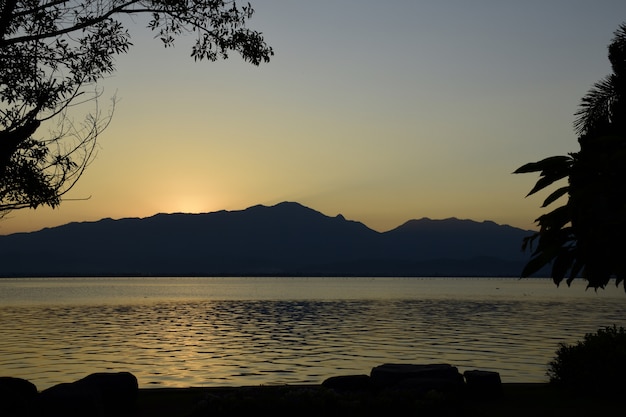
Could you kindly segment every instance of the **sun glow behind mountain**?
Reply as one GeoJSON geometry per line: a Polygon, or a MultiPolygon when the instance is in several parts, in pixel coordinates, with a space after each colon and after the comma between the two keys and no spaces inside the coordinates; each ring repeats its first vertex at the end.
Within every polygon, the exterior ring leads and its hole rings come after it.
{"type": "Polygon", "coordinates": [[[333,216],[340,213],[379,231],[390,230],[410,218],[468,218],[478,221],[489,220],[528,229],[541,213],[542,196],[523,198],[537,179],[531,175],[510,175],[522,163],[577,150],[572,124],[579,101],[591,84],[611,71],[605,53],[613,31],[626,17],[626,2],[609,0],[572,5],[569,1],[497,3],[457,1],[395,2],[330,1],[300,2],[271,0],[252,2],[256,12],[249,26],[262,31],[277,53],[270,64],[253,67],[232,54],[228,61],[194,63],[189,57],[190,36],[166,50],[139,21],[130,28],[135,46],[117,60],[117,73],[102,83],[103,99],[116,95],[118,100],[112,124],[99,138],[98,155],[74,190],[58,210],[43,209],[13,212],[0,223],[0,234],[29,231],[71,222],[104,218],[144,217],[163,212],[208,212],[220,210],[240,210],[253,205],[297,201],[333,216]]]}

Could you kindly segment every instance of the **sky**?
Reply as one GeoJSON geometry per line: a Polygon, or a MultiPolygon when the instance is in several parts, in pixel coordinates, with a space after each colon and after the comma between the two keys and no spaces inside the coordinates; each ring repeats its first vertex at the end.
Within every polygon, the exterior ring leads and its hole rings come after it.
{"type": "Polygon", "coordinates": [[[116,60],[117,72],[100,83],[103,93],[99,106],[106,108],[113,96],[116,100],[113,123],[100,136],[97,157],[58,209],[16,210],[0,221],[0,234],[31,231],[63,224],[107,218],[148,217],[158,213],[240,210],[257,204],[270,205],[293,200],[332,217],[339,214],[379,231],[388,231],[412,219],[457,217],[534,229],[544,195],[525,197],[537,178],[534,174],[514,175],[513,171],[524,163],[579,150],[572,124],[581,98],[596,81],[611,73],[606,49],[619,25],[626,21],[626,3],[622,0],[471,0],[315,0],[250,0],[256,11],[248,26],[262,32],[276,53],[270,63],[255,67],[234,54],[227,61],[195,62],[189,57],[192,37],[181,38],[174,48],[165,49],[139,16],[129,25],[134,46],[116,60]]]}

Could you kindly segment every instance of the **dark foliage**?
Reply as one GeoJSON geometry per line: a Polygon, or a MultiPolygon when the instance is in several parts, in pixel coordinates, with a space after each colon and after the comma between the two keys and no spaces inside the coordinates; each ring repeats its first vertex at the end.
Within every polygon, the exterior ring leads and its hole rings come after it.
{"type": "Polygon", "coordinates": [[[214,60],[227,57],[231,51],[237,52],[244,60],[256,65],[268,61],[273,53],[259,32],[248,29],[246,23],[254,13],[249,4],[240,7],[234,1],[214,0],[82,0],[71,1],[27,0],[0,0],[0,216],[9,210],[44,205],[55,207],[60,203],[62,197],[76,182],[93,157],[97,137],[110,121],[113,112],[101,113],[96,100],[101,94],[94,85],[115,70],[115,56],[127,52],[131,45],[130,35],[121,20],[122,16],[143,14],[149,16],[148,28],[153,31],[166,47],[172,45],[177,37],[189,33],[196,36],[191,51],[193,60],[214,60]],[[94,109],[79,123],[74,123],[68,112],[69,108],[87,102],[96,102],[94,109]],[[34,136],[40,130],[49,130],[48,135],[34,136]]]}
{"type": "Polygon", "coordinates": [[[600,329],[594,334],[586,334],[583,341],[579,341],[574,345],[560,344],[555,357],[549,364],[548,375],[551,383],[559,385],[578,393],[600,394],[613,393],[622,393],[626,387],[626,330],[622,327],[613,326],[600,329]]]}
{"type": "Polygon", "coordinates": [[[522,272],[523,278],[550,264],[553,281],[558,285],[565,279],[568,285],[577,277],[582,276],[592,288],[604,288],[613,277],[618,286],[626,275],[626,263],[623,255],[626,251],[626,154],[626,24],[622,24],[616,32],[613,40],[609,47],[609,57],[614,73],[597,83],[582,100],[574,125],[575,130],[579,135],[580,151],[563,156],[550,157],[518,168],[515,173],[540,172],[539,179],[528,195],[541,191],[558,181],[566,179],[568,184],[552,192],[545,200],[542,207],[547,207],[566,195],[567,203],[539,217],[536,221],[539,227],[538,232],[524,239],[523,249],[532,250],[532,257],[522,272]]]}

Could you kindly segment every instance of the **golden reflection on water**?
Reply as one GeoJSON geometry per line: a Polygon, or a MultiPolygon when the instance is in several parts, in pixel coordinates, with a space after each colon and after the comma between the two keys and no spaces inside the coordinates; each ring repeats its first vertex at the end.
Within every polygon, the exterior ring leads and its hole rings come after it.
{"type": "MultiPolygon", "coordinates": [[[[201,294],[208,289],[174,287],[169,302],[163,294],[142,298],[124,286],[113,291],[120,296],[109,300],[80,294],[82,302],[62,301],[10,303],[0,304],[0,375],[27,378],[42,389],[60,382],[70,382],[92,372],[129,370],[137,376],[141,387],[154,386],[178,387],[304,383],[318,383],[333,375],[368,373],[373,366],[390,362],[413,363],[451,363],[462,371],[475,368],[498,371],[505,382],[545,382],[546,364],[553,356],[559,342],[573,343],[587,333],[612,324],[623,325],[626,309],[623,297],[604,297],[584,296],[566,297],[509,295],[496,297],[452,294],[447,281],[444,295],[423,291],[424,297],[411,296],[357,297],[358,291],[352,288],[353,299],[336,294],[346,283],[328,280],[313,282],[334,289],[336,295],[308,299],[285,294],[295,289],[279,289],[273,298],[255,291],[260,300],[247,295],[237,299],[208,299],[175,295],[180,291],[201,294]]],[[[211,293],[231,293],[233,289],[221,289],[211,293]]],[[[395,281],[383,281],[387,287],[395,281]]],[[[377,280],[373,287],[382,288],[377,280]]],[[[74,296],[84,290],[74,290],[74,296]]],[[[360,293],[370,294],[369,288],[360,293]]]]}

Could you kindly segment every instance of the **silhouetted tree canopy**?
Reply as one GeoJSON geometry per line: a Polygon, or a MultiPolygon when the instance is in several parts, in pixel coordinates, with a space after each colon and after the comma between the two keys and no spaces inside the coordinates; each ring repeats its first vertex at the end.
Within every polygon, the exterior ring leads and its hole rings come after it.
{"type": "Polygon", "coordinates": [[[195,34],[190,56],[195,60],[215,60],[228,57],[230,52],[237,52],[246,61],[256,65],[269,60],[273,53],[259,32],[248,29],[245,25],[254,12],[250,5],[239,6],[235,1],[202,0],[0,0],[0,216],[9,210],[44,205],[55,207],[60,203],[62,197],[76,182],[93,157],[97,136],[110,122],[114,105],[104,114],[98,106],[99,92],[95,86],[98,81],[115,70],[114,56],[127,52],[132,44],[128,31],[121,21],[121,17],[141,14],[149,16],[148,28],[168,47],[182,34],[195,34]],[[95,103],[91,112],[79,123],[74,123],[68,112],[68,108],[88,101],[95,103]]]}
{"type": "Polygon", "coordinates": [[[583,98],[574,123],[580,147],[579,151],[568,155],[551,157],[519,167],[514,173],[540,172],[539,179],[528,195],[532,195],[562,179],[567,179],[568,184],[553,191],[545,200],[542,207],[547,207],[563,196],[567,196],[567,203],[538,218],[539,231],[525,239],[522,247],[531,249],[532,255],[522,274],[525,278],[551,263],[551,275],[557,285],[565,278],[568,285],[577,277],[581,276],[588,281],[588,286],[594,288],[604,288],[611,278],[615,278],[618,286],[624,279],[626,272],[626,24],[621,24],[607,50],[613,73],[595,84],[583,98]]]}

